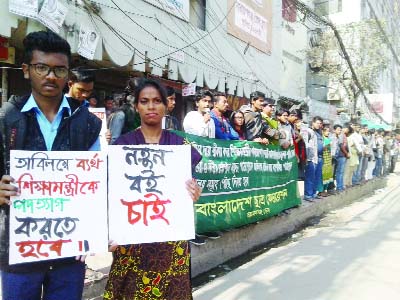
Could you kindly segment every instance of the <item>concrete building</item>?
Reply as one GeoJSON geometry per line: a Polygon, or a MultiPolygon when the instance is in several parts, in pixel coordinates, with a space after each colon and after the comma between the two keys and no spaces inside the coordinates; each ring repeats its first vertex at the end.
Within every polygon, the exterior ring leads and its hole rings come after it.
{"type": "MultiPolygon", "coordinates": [[[[96,69],[103,68],[96,81],[96,90],[100,89],[103,94],[123,88],[127,78],[134,76],[152,76],[163,79],[165,84],[173,85],[179,91],[186,84],[195,83],[198,88],[208,88],[212,90],[225,91],[236,99],[249,96],[252,91],[259,90],[276,99],[281,97],[285,99],[302,100],[305,95],[305,75],[306,61],[304,51],[307,31],[300,23],[285,21],[282,17],[282,4],[291,1],[249,0],[196,1],[192,0],[147,0],[113,1],[104,0],[88,1],[83,0],[77,1],[57,0],[58,5],[67,7],[65,19],[56,30],[70,42],[74,55],[73,66],[83,65],[96,69]],[[92,54],[93,58],[86,59],[78,55],[81,45],[90,37],[99,37],[92,54]]],[[[28,14],[19,5],[11,14],[10,9],[12,5],[20,4],[25,0],[7,0],[0,3],[0,17],[2,21],[0,36],[5,37],[9,46],[15,49],[15,60],[10,63],[0,62],[2,66],[19,67],[21,62],[22,39],[29,32],[47,28],[33,16],[25,17],[17,14],[28,14]]],[[[26,86],[19,71],[3,69],[2,74],[3,101],[11,94],[30,90],[26,86]]],[[[178,106],[182,111],[191,110],[182,99],[178,95],[178,106]]],[[[36,7],[40,12],[42,7],[36,7]]]]}
{"type": "MultiPolygon", "coordinates": [[[[282,98],[290,101],[291,99],[297,102],[303,102],[306,95],[306,83],[307,55],[305,50],[308,46],[307,39],[308,31],[306,26],[302,22],[303,15],[298,13],[293,1],[282,1],[282,71],[280,86],[282,93],[282,98]]],[[[310,3],[310,1],[305,1],[305,3],[310,3]]]]}
{"type": "MultiPolygon", "coordinates": [[[[335,63],[339,70],[347,74],[342,82],[331,76],[322,75],[317,72],[308,72],[307,78],[308,94],[311,98],[315,98],[337,106],[339,111],[342,111],[342,118],[338,118],[338,121],[347,121],[353,118],[361,120],[365,119],[377,124],[386,122],[395,125],[399,119],[399,89],[398,78],[400,62],[396,52],[398,48],[398,25],[399,1],[381,1],[358,0],[351,1],[331,0],[314,0],[314,7],[315,12],[333,23],[342,35],[344,45],[349,49],[350,59],[355,67],[358,79],[365,82],[363,70],[366,66],[372,66],[372,59],[376,64],[376,58],[382,59],[382,68],[376,66],[368,79],[374,84],[364,84],[364,92],[368,100],[360,93],[355,93],[355,99],[352,99],[351,89],[358,90],[358,86],[353,89],[354,83],[351,73],[345,70],[349,68],[342,51],[325,51],[321,64],[335,63]],[[373,42],[379,39],[378,47],[381,55],[369,52],[374,48],[373,42]],[[344,33],[344,28],[355,28],[353,33],[344,33]],[[368,25],[371,31],[363,31],[368,25]]],[[[316,26],[310,33],[317,41],[322,33],[326,33],[330,28],[323,26],[316,26]]]]}

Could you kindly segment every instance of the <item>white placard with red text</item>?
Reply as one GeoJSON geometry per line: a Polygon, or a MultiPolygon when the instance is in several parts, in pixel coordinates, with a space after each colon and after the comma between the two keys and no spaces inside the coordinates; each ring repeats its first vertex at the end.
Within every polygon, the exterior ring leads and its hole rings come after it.
{"type": "Polygon", "coordinates": [[[97,116],[102,122],[101,130],[99,134],[99,136],[101,148],[102,151],[107,149],[108,145],[106,138],[107,124],[105,109],[106,108],[95,108],[89,107],[89,111],[97,116]]]}
{"type": "Polygon", "coordinates": [[[184,86],[182,90],[182,95],[183,97],[193,95],[197,94],[196,93],[196,83],[191,83],[189,84],[184,86]]]}
{"type": "Polygon", "coordinates": [[[121,245],[143,243],[185,240],[194,238],[194,222],[193,203],[185,186],[185,182],[191,179],[191,149],[189,145],[172,146],[150,145],[132,145],[124,146],[110,145],[109,150],[109,238],[121,245]]]}
{"type": "Polygon", "coordinates": [[[20,195],[12,197],[10,211],[10,264],[38,261],[94,253],[106,252],[108,243],[107,224],[107,159],[105,153],[94,151],[18,151],[12,150],[10,154],[10,173],[20,191],[20,195]]]}

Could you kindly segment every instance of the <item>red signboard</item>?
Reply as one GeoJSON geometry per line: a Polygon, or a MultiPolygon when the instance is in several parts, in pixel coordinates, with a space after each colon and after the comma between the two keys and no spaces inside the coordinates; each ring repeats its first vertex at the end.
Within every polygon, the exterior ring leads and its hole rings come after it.
{"type": "Polygon", "coordinates": [[[8,58],[8,47],[5,45],[8,43],[8,39],[0,36],[0,60],[7,60],[8,58]]]}

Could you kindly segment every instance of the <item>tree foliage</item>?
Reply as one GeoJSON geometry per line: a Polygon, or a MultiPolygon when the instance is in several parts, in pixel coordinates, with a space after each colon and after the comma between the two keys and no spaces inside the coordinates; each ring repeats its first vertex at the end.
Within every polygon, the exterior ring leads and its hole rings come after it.
{"type": "MultiPolygon", "coordinates": [[[[374,92],[377,88],[379,84],[379,77],[388,67],[390,59],[389,51],[385,44],[381,33],[375,20],[366,20],[360,22],[347,24],[337,28],[347,52],[358,79],[363,89],[368,92],[374,92]]],[[[341,50],[338,41],[335,36],[333,30],[328,29],[314,34],[308,54],[311,69],[321,75],[326,75],[330,81],[341,85],[345,90],[350,101],[357,98],[361,91],[356,86],[349,67],[341,50]]]]}

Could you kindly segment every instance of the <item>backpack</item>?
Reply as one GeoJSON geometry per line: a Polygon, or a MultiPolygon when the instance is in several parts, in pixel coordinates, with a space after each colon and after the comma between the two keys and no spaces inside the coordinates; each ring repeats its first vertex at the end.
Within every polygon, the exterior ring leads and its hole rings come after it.
{"type": "Polygon", "coordinates": [[[107,126],[109,129],[110,124],[116,113],[121,112],[125,113],[124,114],[124,124],[122,127],[121,131],[121,135],[131,131],[139,127],[140,127],[140,118],[139,114],[135,112],[132,108],[130,104],[125,103],[111,114],[111,115],[107,122],[107,126]]]}
{"type": "Polygon", "coordinates": [[[124,124],[121,133],[122,134],[132,131],[140,126],[140,118],[139,114],[135,112],[132,108],[130,104],[123,104],[120,109],[123,111],[125,117],[124,120],[124,124]]]}

